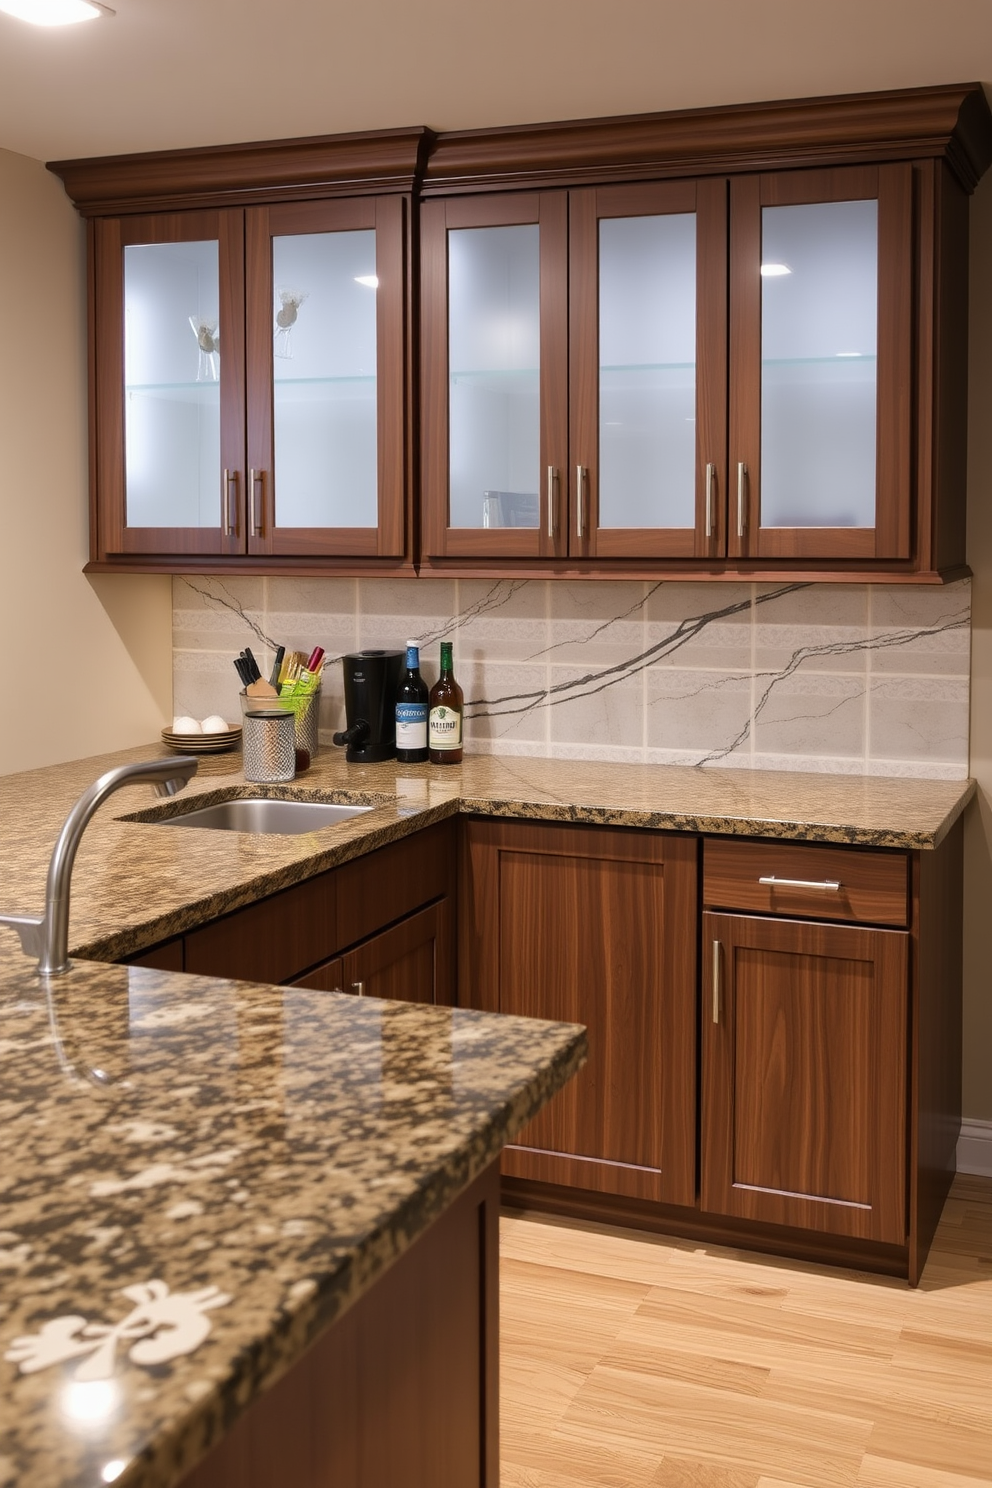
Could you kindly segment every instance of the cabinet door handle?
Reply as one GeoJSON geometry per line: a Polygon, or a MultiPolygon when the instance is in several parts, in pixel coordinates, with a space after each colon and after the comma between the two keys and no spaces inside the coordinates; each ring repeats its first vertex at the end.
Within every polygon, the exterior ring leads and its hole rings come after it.
{"type": "Polygon", "coordinates": [[[745,534],[745,490],[747,478],[747,465],[743,462],[738,462],[737,471],[737,537],[742,540],[745,534]]]}
{"type": "Polygon", "coordinates": [[[584,535],[584,490],[586,470],[581,464],[576,466],[576,536],[581,539],[584,535]]]}
{"type": "Polygon", "coordinates": [[[230,536],[237,534],[237,519],[238,505],[237,492],[239,481],[239,471],[225,468],[223,472],[222,489],[222,521],[224,534],[230,536]],[[231,490],[233,484],[235,495],[235,502],[234,507],[235,517],[232,523],[231,490]]]}
{"type": "Polygon", "coordinates": [[[781,878],[773,875],[758,878],[759,885],[765,886],[815,890],[831,892],[838,892],[842,886],[840,881],[825,880],[821,881],[810,881],[781,878]]]}
{"type": "Polygon", "coordinates": [[[365,985],[364,981],[357,981],[350,984],[352,989],[359,997],[365,996],[365,985]]]}
{"type": "Polygon", "coordinates": [[[250,532],[252,537],[263,536],[265,470],[250,469],[249,481],[250,532]],[[261,500],[256,502],[256,491],[261,491],[261,500]]]}
{"type": "Polygon", "coordinates": [[[713,940],[712,945],[712,1023],[717,1026],[720,1022],[721,959],[721,944],[720,940],[713,940]]]}
{"type": "Polygon", "coordinates": [[[554,539],[557,527],[557,504],[556,495],[559,477],[557,469],[549,464],[547,468],[547,535],[549,539],[554,539]]]}
{"type": "Polygon", "coordinates": [[[713,501],[716,472],[716,467],[714,463],[707,463],[705,470],[705,537],[710,540],[713,535],[713,501]]]}

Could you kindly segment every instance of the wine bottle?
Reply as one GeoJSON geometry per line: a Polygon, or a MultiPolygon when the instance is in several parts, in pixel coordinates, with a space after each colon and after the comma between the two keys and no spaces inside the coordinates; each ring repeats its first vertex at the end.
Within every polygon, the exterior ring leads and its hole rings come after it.
{"type": "Polygon", "coordinates": [[[439,764],[457,764],[463,760],[463,693],[454,678],[452,660],[452,642],[442,642],[440,647],[441,665],[440,675],[429,694],[429,755],[431,762],[439,764]]]}
{"type": "Polygon", "coordinates": [[[428,761],[428,689],[419,672],[419,650],[416,643],[408,640],[406,644],[406,670],[398,685],[395,706],[396,756],[398,762],[409,764],[428,761]]]}

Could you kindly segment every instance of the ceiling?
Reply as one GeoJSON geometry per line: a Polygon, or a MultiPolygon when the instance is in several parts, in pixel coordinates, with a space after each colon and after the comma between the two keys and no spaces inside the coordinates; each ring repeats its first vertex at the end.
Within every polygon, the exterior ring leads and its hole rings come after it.
{"type": "Polygon", "coordinates": [[[420,124],[452,129],[992,78],[992,3],[988,0],[706,0],[427,0],[144,0],[113,0],[116,17],[56,31],[32,27],[0,13],[0,147],[44,160],[420,124]]]}

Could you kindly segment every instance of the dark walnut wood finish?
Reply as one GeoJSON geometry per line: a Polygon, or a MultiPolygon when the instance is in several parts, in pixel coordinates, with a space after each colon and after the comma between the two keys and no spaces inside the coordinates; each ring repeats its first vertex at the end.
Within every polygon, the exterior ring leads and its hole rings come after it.
{"type": "Polygon", "coordinates": [[[445,822],[263,899],[130,959],[132,963],[197,974],[331,990],[355,991],[362,982],[365,994],[447,1004],[454,1003],[456,824],[445,822]]]}
{"type": "Polygon", "coordinates": [[[658,1084],[684,1102],[672,1118],[699,1137],[699,1178],[677,1200],[631,1183],[603,1182],[606,1165],[565,1159],[561,1149],[578,1150],[578,1117],[568,1112],[543,1142],[550,1154],[514,1153],[504,1158],[503,1193],[508,1204],[894,1274],[918,1283],[953,1174],[961,1116],[961,924],[962,826],[959,821],[936,850],[924,852],[875,851],[820,845],[706,837],[703,843],[697,1020],[702,1063],[698,1108],[691,1084],[672,1074],[666,1046],[652,1073],[638,1050],[618,1052],[618,1024],[592,938],[607,936],[614,960],[623,965],[624,949],[603,926],[585,927],[593,896],[559,893],[555,902],[528,880],[529,852],[523,837],[514,863],[515,834],[546,830],[507,823],[501,846],[472,844],[478,825],[468,825],[459,953],[461,998],[499,1007],[503,957],[521,978],[524,1008],[539,1015],[578,1017],[590,1026],[590,1068],[613,1074],[617,1131],[640,1101],[653,1108],[658,1084]],[[572,969],[584,988],[569,1001],[548,994],[542,968],[571,937],[583,948],[581,964],[572,969]],[[522,958],[499,937],[503,908],[501,856],[507,857],[508,904],[524,903],[504,932],[508,939],[526,929],[530,951],[522,958]],[[760,876],[799,879],[799,885],[760,885],[760,876]],[[840,883],[836,892],[805,886],[801,880],[840,883]]]}
{"type": "Polygon", "coordinates": [[[308,1488],[372,1488],[499,1488],[498,1388],[498,1164],[493,1164],[342,1317],[335,1321],[286,1374],[253,1402],[224,1438],[181,1482],[181,1488],[272,1488],[276,1483],[308,1488]]]}
{"type": "Polygon", "coordinates": [[[503,1159],[503,1174],[603,1192],[685,1205],[693,1202],[695,1155],[695,937],[697,846],[695,838],[613,829],[472,820],[465,829],[460,924],[460,1001],[482,1009],[583,1023],[589,1028],[590,1058],[582,1073],[531,1123],[503,1159]]]}
{"type": "Polygon", "coordinates": [[[701,1206],[704,1211],[899,1244],[906,1240],[906,1059],[909,937],[907,933],[705,912],[703,919],[701,1206]]]}
{"type": "MultiPolygon", "coordinates": [[[[119,382],[114,382],[113,283],[91,262],[91,416],[104,457],[92,466],[91,569],[297,573],[435,572],[448,574],[729,579],[870,579],[877,582],[939,582],[965,573],[964,500],[967,316],[967,198],[992,159],[992,116],[980,85],[951,86],[449,134],[414,129],[53,164],[90,226],[94,256],[108,223],[136,214],[188,214],[189,209],[276,210],[283,202],[400,196],[413,217],[403,257],[407,279],[403,314],[381,351],[384,407],[380,452],[391,494],[403,456],[402,552],[394,496],[381,493],[379,534],[262,534],[251,549],[244,535],[206,532],[126,535],[114,469],[120,460],[119,382]],[[808,200],[816,182],[851,181],[853,172],[877,182],[881,212],[877,522],[870,530],[762,529],[757,523],[760,489],[756,324],[755,215],[763,200],[808,200]],[[576,465],[585,467],[595,519],[596,479],[593,361],[596,329],[589,268],[592,222],[612,192],[644,190],[695,190],[701,224],[698,460],[719,465],[714,524],[706,537],[698,476],[695,532],[613,532],[572,523],[576,465]],[[447,524],[447,342],[442,322],[445,220],[511,221],[528,199],[539,200],[547,248],[542,273],[542,465],[541,524],[535,530],[452,530],[447,524]],[[728,342],[719,329],[726,292],[718,283],[729,238],[715,223],[728,186],[731,194],[730,455],[719,410],[728,342]],[[752,473],[745,535],[737,540],[734,478],[738,459],[752,473]],[[417,210],[424,201],[423,343],[417,352],[417,210]],[[423,471],[417,470],[417,368],[423,393],[423,471]],[[571,194],[571,238],[555,218],[571,194]],[[567,273],[572,281],[571,326],[563,302],[567,273]],[[421,476],[424,513],[422,540],[417,544],[421,476]]],[[[266,393],[250,373],[249,425],[261,428],[266,393]]]]}

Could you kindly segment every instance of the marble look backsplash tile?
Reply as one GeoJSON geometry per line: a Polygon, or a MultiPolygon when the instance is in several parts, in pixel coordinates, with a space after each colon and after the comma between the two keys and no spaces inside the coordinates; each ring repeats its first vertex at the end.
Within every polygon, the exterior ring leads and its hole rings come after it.
{"type": "Polygon", "coordinates": [[[327,652],[321,731],[337,729],[343,720],[341,672],[332,659],[360,647],[402,647],[408,636],[419,640],[427,680],[436,676],[438,641],[454,640],[456,671],[466,693],[466,745],[474,752],[506,755],[959,779],[967,776],[970,642],[970,584],[966,579],[944,587],[868,585],[643,583],[590,581],[177,577],[174,582],[174,707],[199,718],[216,711],[236,718],[238,682],[230,661],[246,643],[264,660],[277,642],[304,650],[321,643],[327,652]]]}

